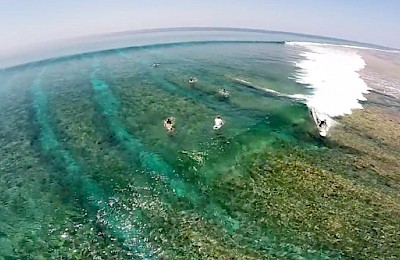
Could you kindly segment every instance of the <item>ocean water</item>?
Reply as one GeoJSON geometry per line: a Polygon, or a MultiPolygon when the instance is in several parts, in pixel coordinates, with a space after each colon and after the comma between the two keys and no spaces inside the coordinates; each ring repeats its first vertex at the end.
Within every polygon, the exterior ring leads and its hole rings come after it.
{"type": "MultiPolygon", "coordinates": [[[[302,42],[293,42],[293,35],[242,33],[210,34],[187,32],[191,41],[178,41],[183,35],[174,38],[164,31],[160,37],[155,31],[145,43],[123,38],[122,49],[109,44],[105,51],[98,50],[31,63],[2,70],[0,74],[1,157],[0,194],[0,256],[6,259],[192,259],[225,257],[258,259],[270,257],[301,259],[316,259],[348,257],[341,249],[318,240],[297,238],[294,230],[268,224],[278,220],[273,208],[267,213],[259,211],[259,205],[244,195],[254,182],[249,170],[260,153],[275,154],[288,146],[310,151],[326,149],[309,114],[309,107],[314,107],[331,118],[351,113],[351,109],[359,109],[369,89],[357,72],[366,65],[355,49],[304,42],[308,37],[301,37],[302,42]],[[162,120],[171,116],[176,119],[176,127],[173,133],[166,133],[162,120]],[[213,130],[214,119],[219,114],[226,123],[220,130],[213,130]],[[333,97],[345,94],[347,98],[338,104],[333,97]],[[235,180],[240,180],[244,192],[234,188],[235,180]],[[224,87],[229,93],[228,98],[218,93],[224,87]],[[188,80],[193,75],[199,81],[190,85],[188,80]],[[154,62],[161,64],[157,67],[151,67],[154,62]]],[[[280,203],[278,199],[273,202],[266,200],[262,203],[280,203]]]]}

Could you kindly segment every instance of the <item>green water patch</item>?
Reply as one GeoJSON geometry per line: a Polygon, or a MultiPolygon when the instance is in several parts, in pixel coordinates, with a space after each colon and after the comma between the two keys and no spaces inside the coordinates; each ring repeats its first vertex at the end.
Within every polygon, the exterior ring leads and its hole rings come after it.
{"type": "MultiPolygon", "coordinates": [[[[393,178],[381,175],[372,167],[373,163],[372,159],[368,159],[369,155],[367,151],[355,149],[353,147],[344,145],[340,143],[329,140],[324,140],[322,149],[316,149],[305,156],[310,162],[335,172],[345,178],[360,184],[380,189],[381,192],[385,192],[398,194],[398,190],[394,184],[392,186],[393,178]],[[324,154],[324,156],[319,156],[320,154],[324,154]]],[[[387,174],[392,169],[397,173],[393,167],[393,165],[381,158],[375,158],[378,160],[383,160],[385,164],[388,164],[386,172],[387,174]]],[[[363,143],[371,147],[374,145],[363,139],[363,143]]],[[[359,141],[358,139],[354,139],[354,141],[359,141]]],[[[389,156],[393,156],[391,153],[389,156]]],[[[391,157],[393,160],[395,157],[391,157]]]]}
{"type": "Polygon", "coordinates": [[[306,93],[304,86],[299,86],[287,78],[294,72],[292,65],[288,61],[288,53],[281,46],[261,45],[243,45],[239,48],[233,44],[226,44],[225,46],[215,45],[205,49],[200,46],[195,46],[185,52],[185,50],[180,50],[184,57],[189,58],[192,54],[193,62],[190,63],[190,67],[194,67],[205,71],[204,75],[217,75],[221,78],[228,76],[232,78],[241,78],[251,80],[254,84],[278,91],[288,94],[293,94],[306,93]],[[213,56],[218,52],[218,60],[213,56]]]}
{"type": "MultiPolygon", "coordinates": [[[[254,219],[254,225],[261,228],[265,226],[284,236],[283,240],[299,245],[316,249],[326,249],[340,252],[339,256],[347,258],[368,258],[372,257],[395,258],[399,256],[398,243],[398,234],[400,227],[399,217],[400,211],[398,198],[385,194],[374,188],[360,184],[342,177],[334,172],[315,166],[303,158],[307,150],[302,149],[286,149],[272,153],[258,153],[253,155],[246,175],[225,175],[216,183],[219,196],[232,198],[227,207],[233,211],[254,219]]],[[[220,203],[227,203],[225,199],[220,203]]]]}

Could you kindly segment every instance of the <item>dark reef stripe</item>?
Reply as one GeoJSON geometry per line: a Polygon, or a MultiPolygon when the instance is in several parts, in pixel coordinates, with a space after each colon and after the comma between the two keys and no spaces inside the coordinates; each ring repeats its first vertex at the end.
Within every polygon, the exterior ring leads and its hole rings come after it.
{"type": "Polygon", "coordinates": [[[148,247],[145,242],[141,240],[138,230],[131,225],[126,225],[127,220],[123,216],[114,214],[113,210],[107,203],[107,197],[96,183],[87,177],[81,175],[79,166],[67,150],[65,150],[59,142],[48,120],[48,104],[46,95],[41,86],[41,79],[45,70],[43,69],[34,83],[32,87],[33,97],[33,105],[36,116],[36,120],[40,127],[40,140],[43,151],[53,157],[57,165],[62,165],[65,169],[65,175],[61,177],[63,184],[72,187],[80,187],[79,192],[87,209],[92,214],[97,216],[100,211],[104,212],[102,216],[104,224],[116,238],[121,239],[126,247],[137,255],[143,258],[148,259],[154,258],[154,254],[148,247]]]}

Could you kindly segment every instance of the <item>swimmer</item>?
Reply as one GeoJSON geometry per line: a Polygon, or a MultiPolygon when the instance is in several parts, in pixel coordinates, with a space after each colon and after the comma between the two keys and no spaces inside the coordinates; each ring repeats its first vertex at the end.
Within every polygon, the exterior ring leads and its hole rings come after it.
{"type": "Polygon", "coordinates": [[[191,83],[192,84],[197,82],[198,81],[197,78],[193,77],[189,77],[189,83],[191,83]]]}
{"type": "Polygon", "coordinates": [[[165,120],[164,121],[164,126],[167,130],[168,132],[172,132],[174,129],[175,128],[174,123],[174,119],[173,117],[169,117],[165,120]]]}

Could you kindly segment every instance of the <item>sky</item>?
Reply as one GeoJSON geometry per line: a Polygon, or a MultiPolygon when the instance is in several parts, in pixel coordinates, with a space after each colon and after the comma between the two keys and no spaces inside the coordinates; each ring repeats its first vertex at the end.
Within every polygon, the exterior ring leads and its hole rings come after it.
{"type": "Polygon", "coordinates": [[[0,0],[0,54],[13,50],[18,50],[30,45],[53,40],[113,32],[143,29],[178,27],[234,27],[273,30],[325,36],[376,44],[400,49],[400,37],[398,33],[400,28],[400,0],[257,0],[126,0],[0,0]]]}

